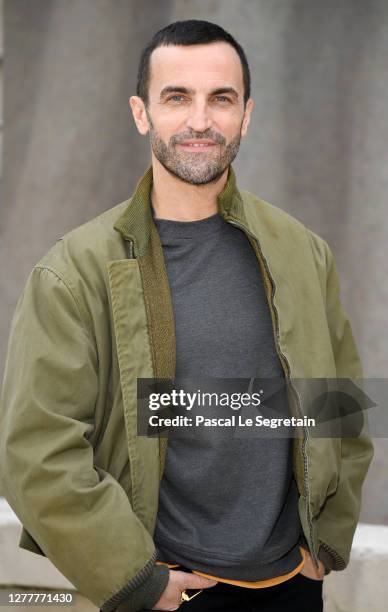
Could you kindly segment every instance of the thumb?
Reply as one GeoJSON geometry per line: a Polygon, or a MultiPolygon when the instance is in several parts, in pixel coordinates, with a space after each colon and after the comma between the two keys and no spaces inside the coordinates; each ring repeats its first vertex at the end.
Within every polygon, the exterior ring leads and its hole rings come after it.
{"type": "Polygon", "coordinates": [[[193,589],[199,589],[208,588],[216,585],[217,581],[200,576],[193,573],[187,574],[186,587],[184,588],[193,589]]]}

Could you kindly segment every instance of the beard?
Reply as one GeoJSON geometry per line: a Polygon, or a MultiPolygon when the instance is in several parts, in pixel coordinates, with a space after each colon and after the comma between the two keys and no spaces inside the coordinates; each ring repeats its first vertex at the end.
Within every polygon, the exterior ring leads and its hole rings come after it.
{"type": "Polygon", "coordinates": [[[240,148],[242,122],[239,131],[228,144],[222,135],[210,129],[203,132],[188,131],[171,137],[167,146],[155,129],[148,111],[147,114],[150,128],[150,142],[153,153],[166,170],[183,181],[193,185],[204,185],[217,180],[234,160],[240,148]],[[197,153],[182,150],[177,144],[190,139],[209,139],[215,142],[217,146],[211,147],[209,151],[197,153]]]}

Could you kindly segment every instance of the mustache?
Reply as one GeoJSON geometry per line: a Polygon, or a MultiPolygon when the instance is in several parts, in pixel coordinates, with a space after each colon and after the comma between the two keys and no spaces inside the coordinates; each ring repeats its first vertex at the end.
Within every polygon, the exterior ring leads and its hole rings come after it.
{"type": "Polygon", "coordinates": [[[175,145],[183,141],[193,139],[199,140],[202,139],[206,139],[214,141],[217,144],[223,145],[226,143],[226,139],[220,134],[211,130],[204,132],[186,132],[172,136],[170,139],[170,145],[175,145]]]}

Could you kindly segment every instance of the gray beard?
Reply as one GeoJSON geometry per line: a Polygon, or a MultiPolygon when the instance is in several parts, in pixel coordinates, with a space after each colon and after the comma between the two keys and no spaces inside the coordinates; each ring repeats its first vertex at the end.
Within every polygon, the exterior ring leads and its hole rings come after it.
{"type": "Polygon", "coordinates": [[[187,183],[195,185],[202,185],[210,183],[218,179],[230,165],[235,158],[240,148],[241,134],[241,126],[238,134],[233,138],[229,144],[225,146],[225,139],[220,135],[210,130],[203,132],[194,132],[181,134],[179,137],[172,137],[168,146],[163,141],[155,129],[147,111],[147,115],[150,126],[150,141],[152,150],[155,156],[167,171],[187,183]],[[213,140],[219,145],[219,154],[210,158],[204,159],[206,153],[187,153],[177,148],[176,143],[192,138],[198,139],[205,138],[213,140]]]}

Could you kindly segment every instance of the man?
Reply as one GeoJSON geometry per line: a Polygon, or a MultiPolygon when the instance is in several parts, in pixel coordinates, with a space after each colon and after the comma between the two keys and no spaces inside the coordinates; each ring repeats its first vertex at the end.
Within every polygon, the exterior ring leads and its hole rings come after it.
{"type": "Polygon", "coordinates": [[[359,513],[362,484],[373,454],[369,437],[232,440],[233,444],[199,444],[137,435],[136,386],[138,378],[210,377],[359,378],[362,372],[349,324],[340,306],[338,280],[332,255],[326,243],[286,213],[237,188],[231,164],[248,129],[253,106],[248,64],[242,47],[223,29],[208,22],[193,20],[171,24],[156,34],[141,55],[137,94],[129,99],[138,132],[150,136],[152,165],[139,182],[132,198],[63,237],[33,269],[17,307],[12,326],[1,404],[1,439],[2,491],[24,525],[21,547],[47,556],[73,584],[103,610],[174,610],[181,606],[194,610],[322,610],[322,579],[327,572],[346,568],[359,513]]]}

